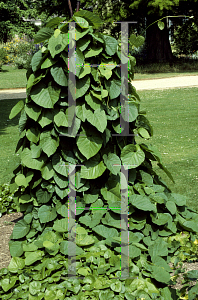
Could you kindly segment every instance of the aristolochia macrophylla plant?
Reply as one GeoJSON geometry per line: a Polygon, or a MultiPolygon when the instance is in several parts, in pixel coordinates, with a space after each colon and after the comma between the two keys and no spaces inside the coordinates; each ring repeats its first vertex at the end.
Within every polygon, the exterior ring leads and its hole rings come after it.
{"type": "MultiPolygon", "coordinates": [[[[27,74],[27,97],[24,104],[22,100],[12,109],[10,119],[21,112],[19,123],[20,139],[15,150],[20,152],[21,162],[15,170],[12,181],[13,187],[21,187],[15,194],[15,199],[24,215],[23,219],[17,222],[14,228],[9,245],[12,258],[8,268],[0,271],[1,299],[25,299],[32,300],[71,299],[75,300],[94,299],[165,299],[173,299],[168,285],[173,283],[170,279],[171,270],[168,263],[175,261],[180,245],[180,232],[185,229],[190,232],[193,240],[198,230],[197,220],[198,214],[186,207],[186,201],[183,196],[172,193],[152,168],[152,161],[157,161],[158,165],[172,179],[171,175],[161,162],[160,154],[154,146],[148,146],[135,140],[137,134],[148,140],[153,134],[152,128],[144,113],[140,111],[140,99],[131,83],[135,59],[129,55],[129,79],[122,79],[122,84],[129,87],[128,113],[129,130],[133,137],[112,135],[120,132],[120,116],[122,108],[120,103],[121,72],[120,68],[121,50],[120,40],[96,31],[102,23],[98,17],[87,11],[80,11],[74,14],[72,22],[76,22],[76,71],[75,78],[76,90],[68,89],[69,77],[72,73],[72,61],[68,62],[69,24],[59,17],[52,20],[35,36],[35,42],[44,42],[43,48],[34,55],[31,64],[31,69],[27,74]],[[128,167],[128,220],[129,244],[122,244],[122,248],[129,248],[129,278],[119,278],[121,273],[120,248],[121,220],[121,177],[123,181],[122,165],[128,167]],[[76,206],[71,215],[76,222],[73,261],[68,257],[69,239],[68,197],[72,184],[76,199],[76,206]],[[76,115],[75,126],[71,127],[68,123],[72,123],[68,98],[68,90],[75,95],[76,115]],[[76,277],[69,277],[68,265],[75,260],[76,277]],[[71,183],[71,172],[75,181],[71,183]],[[67,134],[70,126],[71,132],[67,134]]],[[[131,42],[138,46],[142,39],[131,36],[131,42]]]]}

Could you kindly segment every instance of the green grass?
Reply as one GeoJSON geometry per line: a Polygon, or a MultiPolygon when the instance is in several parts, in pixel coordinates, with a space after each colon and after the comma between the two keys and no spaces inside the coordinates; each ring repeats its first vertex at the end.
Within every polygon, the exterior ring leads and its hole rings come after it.
{"type": "Polygon", "coordinates": [[[134,77],[134,81],[137,80],[153,79],[162,78],[178,77],[181,76],[198,75],[198,71],[196,72],[197,71],[194,71],[190,72],[174,72],[158,73],[153,73],[155,74],[151,73],[152,74],[146,73],[143,74],[139,73],[135,73],[134,77]]]}
{"type": "Polygon", "coordinates": [[[13,66],[8,66],[4,65],[2,68],[2,70],[0,73],[0,89],[21,88],[25,88],[26,86],[27,79],[26,78],[26,70],[24,69],[17,69],[13,66]]]}
{"type": "Polygon", "coordinates": [[[18,123],[20,115],[16,116],[13,120],[9,120],[9,115],[12,108],[19,100],[19,99],[15,100],[1,100],[0,103],[0,158],[0,185],[4,183],[8,183],[12,177],[11,173],[6,174],[10,165],[10,168],[13,164],[13,160],[14,161],[19,157],[16,153],[15,155],[15,150],[17,143],[19,139],[18,123]]]}
{"type": "Polygon", "coordinates": [[[157,172],[168,185],[172,192],[178,193],[187,196],[188,198],[187,204],[198,211],[198,127],[197,123],[198,101],[198,88],[184,88],[180,89],[173,89],[161,91],[154,90],[146,91],[138,91],[141,98],[141,110],[147,110],[147,117],[153,127],[154,135],[150,140],[145,140],[137,136],[137,142],[151,143],[157,147],[161,154],[163,163],[171,173],[175,181],[175,184],[171,181],[165,173],[158,167],[156,163],[153,163],[154,168],[157,172]]]}

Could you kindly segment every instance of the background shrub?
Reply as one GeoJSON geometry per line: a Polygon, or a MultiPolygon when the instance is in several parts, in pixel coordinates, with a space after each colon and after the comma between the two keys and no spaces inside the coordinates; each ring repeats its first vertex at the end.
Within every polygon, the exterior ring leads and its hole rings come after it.
{"type": "Polygon", "coordinates": [[[2,67],[6,60],[6,51],[4,49],[0,49],[0,72],[2,68],[2,67]]]}
{"type": "Polygon", "coordinates": [[[20,38],[16,37],[18,38],[15,38],[11,41],[5,44],[3,48],[6,54],[6,59],[4,63],[12,64],[12,63],[19,69],[23,69],[21,68],[27,69],[30,65],[31,60],[33,55],[40,49],[42,45],[38,44],[39,45],[34,45],[33,40],[31,40],[25,37],[20,38]]]}

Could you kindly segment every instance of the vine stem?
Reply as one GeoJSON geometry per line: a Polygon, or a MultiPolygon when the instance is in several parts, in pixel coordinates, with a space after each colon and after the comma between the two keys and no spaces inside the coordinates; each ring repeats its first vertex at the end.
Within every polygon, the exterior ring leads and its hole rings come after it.
{"type": "Polygon", "coordinates": [[[144,32],[152,25],[159,21],[163,20],[164,18],[168,18],[172,17],[170,18],[177,17],[184,17],[193,18],[193,16],[180,15],[178,16],[166,16],[154,22],[147,27],[144,32]]]}
{"type": "Polygon", "coordinates": [[[71,3],[70,0],[68,0],[68,4],[71,16],[72,18],[73,14],[71,3]]]}

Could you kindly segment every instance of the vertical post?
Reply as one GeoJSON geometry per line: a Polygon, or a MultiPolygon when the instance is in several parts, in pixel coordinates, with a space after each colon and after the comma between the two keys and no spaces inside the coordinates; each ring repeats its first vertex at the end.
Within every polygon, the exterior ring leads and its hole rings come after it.
{"type": "Polygon", "coordinates": [[[75,208],[76,210],[75,203],[75,198],[76,194],[75,187],[75,165],[69,165],[69,185],[68,204],[68,277],[71,277],[76,276],[76,232],[75,213],[75,208]],[[73,262],[72,260],[72,256],[74,257],[73,262]]]}
{"type": "Polygon", "coordinates": [[[128,232],[128,167],[126,170],[122,164],[121,166],[121,215],[121,278],[129,278],[129,251],[128,232]]]}
{"type": "MultiPolygon", "coordinates": [[[[128,93],[128,23],[137,23],[135,22],[121,22],[121,90],[120,99],[121,108],[120,121],[121,133],[119,134],[112,134],[112,136],[125,136],[129,137],[130,136],[134,136],[134,134],[129,134],[129,114],[128,93]]],[[[113,22],[116,23],[120,23],[120,22],[113,22]]]]}
{"type": "Polygon", "coordinates": [[[69,60],[68,65],[69,71],[68,90],[68,105],[69,103],[68,112],[68,132],[69,136],[71,136],[73,131],[74,136],[76,132],[76,121],[75,123],[76,117],[75,109],[76,107],[76,97],[75,93],[76,85],[76,80],[75,76],[76,72],[76,64],[75,59],[76,61],[75,49],[76,45],[75,36],[75,22],[70,22],[69,25],[69,43],[68,58],[69,60]],[[73,122],[73,127],[72,125],[73,122]]]}

